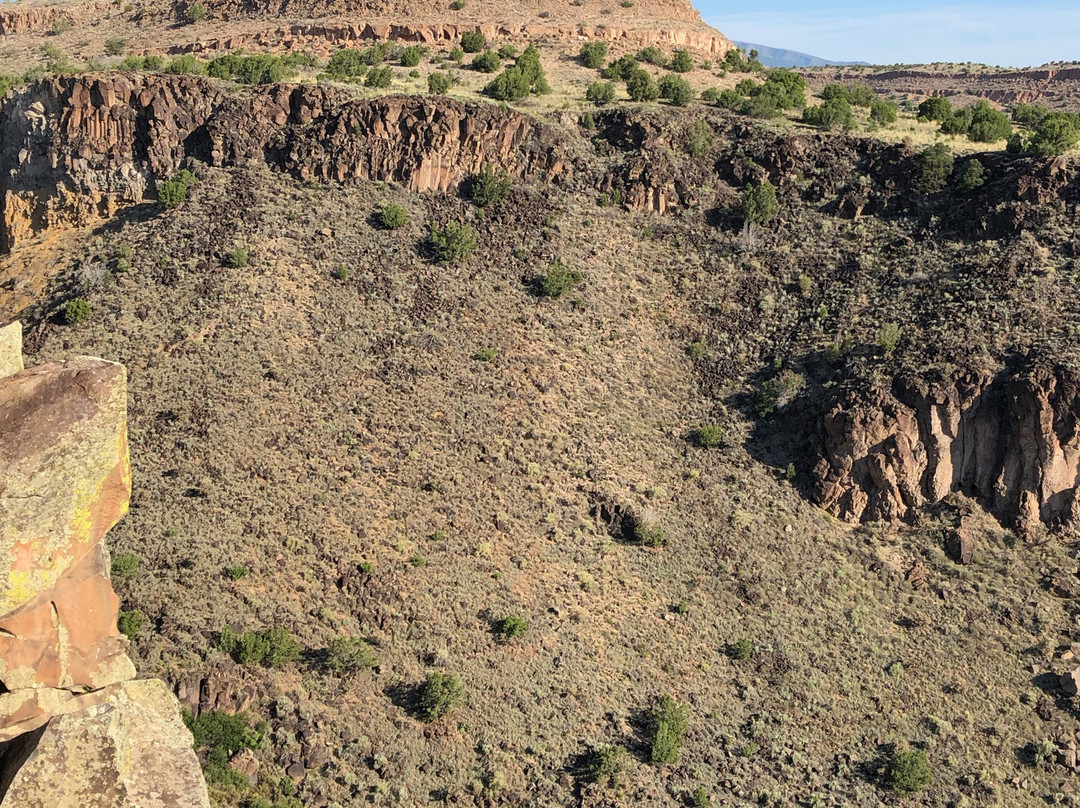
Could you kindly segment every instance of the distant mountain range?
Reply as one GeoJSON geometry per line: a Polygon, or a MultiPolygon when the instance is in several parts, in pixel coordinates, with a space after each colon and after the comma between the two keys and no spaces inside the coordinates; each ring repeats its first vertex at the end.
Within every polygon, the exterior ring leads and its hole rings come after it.
{"type": "Polygon", "coordinates": [[[864,65],[869,63],[863,62],[841,61],[834,61],[791,50],[770,47],[752,43],[733,41],[734,45],[744,51],[754,49],[758,51],[761,63],[767,67],[814,67],[864,65]]]}

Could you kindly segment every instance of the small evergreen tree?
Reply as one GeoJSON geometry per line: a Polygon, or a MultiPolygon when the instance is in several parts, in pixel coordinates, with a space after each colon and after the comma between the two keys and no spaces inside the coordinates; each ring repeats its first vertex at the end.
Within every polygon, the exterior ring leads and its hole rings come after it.
{"type": "Polygon", "coordinates": [[[765,182],[759,185],[749,185],[744,193],[740,206],[740,212],[746,225],[763,225],[773,220],[779,214],[779,205],[775,188],[770,182],[765,182]]]}
{"type": "Polygon", "coordinates": [[[602,67],[608,51],[608,47],[606,43],[602,42],[590,42],[584,44],[579,53],[579,58],[584,66],[591,69],[598,69],[602,67]]]}
{"type": "Polygon", "coordinates": [[[589,84],[586,90],[586,100],[598,106],[603,106],[612,103],[615,97],[615,88],[613,84],[609,82],[597,81],[589,84]]]}

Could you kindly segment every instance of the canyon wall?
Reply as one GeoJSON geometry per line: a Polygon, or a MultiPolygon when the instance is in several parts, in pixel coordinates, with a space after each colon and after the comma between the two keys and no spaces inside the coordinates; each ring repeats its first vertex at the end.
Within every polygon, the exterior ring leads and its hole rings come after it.
{"type": "Polygon", "coordinates": [[[134,681],[135,668],[126,654],[127,641],[117,629],[119,601],[111,585],[104,535],[127,511],[131,487],[126,424],[126,372],[121,364],[84,357],[22,370],[20,327],[16,322],[0,329],[0,424],[0,682],[0,806],[15,808],[145,808],[152,805],[205,808],[210,804],[190,735],[180,720],[178,702],[161,680],[134,681]]]}
{"type": "Polygon", "coordinates": [[[1032,361],[999,373],[971,372],[949,379],[897,378],[889,388],[851,389],[840,395],[823,417],[819,436],[821,457],[813,471],[817,500],[828,512],[848,521],[910,521],[925,506],[939,501],[955,490],[980,500],[990,512],[1025,536],[1041,524],[1074,523],[1080,513],[1075,490],[1080,480],[1080,376],[1049,363],[1032,361]]]}

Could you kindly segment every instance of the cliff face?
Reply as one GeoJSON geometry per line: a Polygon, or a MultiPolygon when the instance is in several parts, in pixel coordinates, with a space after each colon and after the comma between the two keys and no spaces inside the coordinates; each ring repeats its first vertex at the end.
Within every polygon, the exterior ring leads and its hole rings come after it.
{"type": "Polygon", "coordinates": [[[18,323],[0,330],[0,367],[12,372],[0,381],[0,581],[0,805],[28,807],[176,805],[200,808],[209,804],[189,734],[179,720],[177,703],[161,681],[134,682],[135,669],[125,652],[127,643],[117,629],[118,599],[112,588],[103,536],[127,511],[131,484],[126,425],[126,374],[122,365],[84,357],[22,370],[18,323]]]}
{"type": "Polygon", "coordinates": [[[818,502],[833,514],[848,521],[911,520],[919,509],[957,490],[979,499],[992,513],[1024,534],[1040,523],[1074,522],[1079,515],[1075,489],[1080,479],[1080,382],[1075,373],[1040,362],[997,374],[975,372],[935,384],[923,380],[898,378],[889,389],[849,391],[824,415],[820,434],[822,457],[814,469],[818,502]]]}
{"type": "Polygon", "coordinates": [[[7,250],[49,227],[85,224],[145,199],[156,179],[169,177],[188,157],[216,166],[235,166],[261,162],[304,179],[395,180],[414,190],[447,190],[484,165],[503,167],[515,176],[552,182],[572,179],[574,158],[565,138],[553,129],[516,112],[482,104],[468,105],[446,99],[416,96],[353,100],[326,87],[278,85],[243,96],[223,94],[211,81],[190,77],[156,76],[84,77],[45,80],[8,100],[3,111],[3,219],[0,243],[7,250]]]}

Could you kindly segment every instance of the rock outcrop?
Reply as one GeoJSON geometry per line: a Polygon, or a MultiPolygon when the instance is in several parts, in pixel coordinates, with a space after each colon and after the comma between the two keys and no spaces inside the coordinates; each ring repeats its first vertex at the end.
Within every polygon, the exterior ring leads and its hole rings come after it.
{"type": "Polygon", "coordinates": [[[211,80],[182,76],[114,75],[107,77],[83,76],[44,80],[9,98],[3,109],[3,164],[0,168],[3,215],[0,246],[8,250],[50,226],[81,225],[106,217],[153,194],[154,182],[175,172],[189,157],[214,166],[236,166],[260,162],[303,179],[398,181],[415,191],[448,190],[485,164],[507,169],[513,176],[563,183],[573,177],[576,158],[564,134],[518,112],[485,104],[464,104],[447,98],[402,96],[355,100],[330,88],[307,85],[276,85],[241,96],[225,93],[211,80]]]}
{"type": "Polygon", "coordinates": [[[103,536],[127,511],[131,487],[126,424],[126,373],[120,364],[84,357],[22,370],[20,331],[16,325],[0,329],[0,367],[14,372],[0,379],[0,692],[0,806],[204,806],[209,804],[189,734],[179,721],[177,704],[161,682],[134,682],[135,668],[126,654],[127,640],[117,631],[118,599],[112,588],[103,536]]]}
{"type": "Polygon", "coordinates": [[[889,388],[849,390],[839,396],[823,418],[820,435],[821,458],[814,469],[817,501],[831,513],[848,521],[910,521],[923,506],[938,501],[957,490],[981,501],[999,520],[1025,534],[1039,524],[1074,523],[1079,515],[1076,489],[1080,478],[1080,378],[1068,370],[1041,362],[1028,362],[1024,366],[994,374],[976,371],[938,382],[900,377],[889,388]]]}

